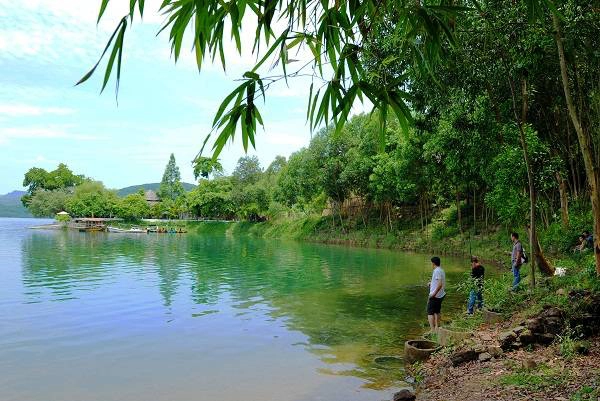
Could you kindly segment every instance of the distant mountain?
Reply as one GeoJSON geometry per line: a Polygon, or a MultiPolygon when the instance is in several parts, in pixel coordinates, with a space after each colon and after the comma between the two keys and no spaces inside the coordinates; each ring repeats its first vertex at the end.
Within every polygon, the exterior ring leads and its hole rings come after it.
{"type": "Polygon", "coordinates": [[[20,198],[27,192],[23,191],[13,191],[9,193],[4,195],[0,195],[0,217],[33,217],[28,211],[22,204],[20,198]]]}
{"type": "MultiPolygon", "coordinates": [[[[137,192],[141,189],[146,190],[152,190],[158,192],[159,186],[160,188],[160,183],[148,183],[146,184],[135,185],[123,188],[118,190],[117,193],[120,197],[123,197],[137,192]]],[[[192,184],[183,182],[182,184],[186,192],[188,192],[195,188],[196,186],[192,184]]]]}

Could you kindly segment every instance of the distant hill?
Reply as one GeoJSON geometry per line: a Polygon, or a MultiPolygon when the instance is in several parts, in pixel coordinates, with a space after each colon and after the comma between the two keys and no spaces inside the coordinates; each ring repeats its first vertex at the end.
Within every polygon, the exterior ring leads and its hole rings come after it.
{"type": "MultiPolygon", "coordinates": [[[[146,190],[152,190],[158,192],[159,186],[160,188],[160,183],[148,183],[146,184],[135,185],[123,188],[118,190],[117,193],[120,197],[123,197],[137,192],[141,189],[146,190]]],[[[184,189],[188,192],[195,188],[195,185],[188,183],[182,183],[184,189]]]]}
{"type": "Polygon", "coordinates": [[[21,203],[20,198],[27,192],[23,191],[13,191],[9,193],[4,195],[0,195],[0,217],[33,217],[28,211],[21,203]]]}

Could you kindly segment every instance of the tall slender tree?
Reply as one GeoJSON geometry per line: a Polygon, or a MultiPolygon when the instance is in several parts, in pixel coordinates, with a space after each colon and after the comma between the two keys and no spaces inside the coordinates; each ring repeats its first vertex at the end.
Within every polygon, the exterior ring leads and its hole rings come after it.
{"type": "Polygon", "coordinates": [[[171,153],[170,157],[165,169],[159,189],[159,195],[162,200],[175,200],[185,193],[185,191],[181,182],[181,178],[180,171],[176,163],[175,158],[173,153],[171,153]]]}

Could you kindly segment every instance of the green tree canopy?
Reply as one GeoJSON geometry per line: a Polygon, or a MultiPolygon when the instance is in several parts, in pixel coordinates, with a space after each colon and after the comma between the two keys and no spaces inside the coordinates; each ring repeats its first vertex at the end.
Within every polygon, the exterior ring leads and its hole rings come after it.
{"type": "Polygon", "coordinates": [[[65,164],[60,163],[55,170],[49,172],[42,168],[34,167],[28,170],[24,177],[23,186],[27,188],[27,194],[22,197],[22,202],[27,207],[36,191],[41,190],[53,191],[59,189],[72,188],[84,182],[85,178],[83,175],[75,175],[65,164]]]}
{"type": "Polygon", "coordinates": [[[33,216],[38,217],[53,217],[59,212],[67,209],[67,205],[70,198],[72,197],[72,193],[65,189],[47,190],[42,189],[36,191],[29,201],[27,207],[33,216]]]}
{"type": "Polygon", "coordinates": [[[243,186],[254,184],[261,178],[262,173],[262,169],[260,165],[260,162],[257,156],[242,156],[238,161],[236,167],[233,172],[232,177],[236,182],[243,186]]]}
{"type": "Polygon", "coordinates": [[[115,191],[108,191],[100,181],[87,181],[76,187],[72,197],[69,198],[66,206],[68,211],[72,216],[83,217],[114,217],[117,212],[117,208],[119,201],[115,191]]]}
{"type": "Polygon", "coordinates": [[[221,174],[223,173],[223,167],[219,161],[208,157],[198,156],[192,161],[194,172],[194,176],[197,181],[200,177],[205,178],[209,178],[210,175],[221,174]]]}
{"type": "Polygon", "coordinates": [[[128,195],[119,201],[117,207],[116,212],[117,216],[126,220],[138,220],[145,217],[149,216],[151,212],[151,208],[146,201],[143,191],[139,191],[142,193],[136,193],[128,195]]]}

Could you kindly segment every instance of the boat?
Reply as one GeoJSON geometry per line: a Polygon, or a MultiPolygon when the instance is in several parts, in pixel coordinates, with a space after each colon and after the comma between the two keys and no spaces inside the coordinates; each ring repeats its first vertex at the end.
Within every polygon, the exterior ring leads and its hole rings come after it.
{"type": "Polygon", "coordinates": [[[159,228],[156,226],[148,226],[147,228],[147,232],[150,233],[157,233],[159,232],[159,228]]]}
{"type": "Polygon", "coordinates": [[[124,229],[116,227],[109,226],[108,229],[109,232],[114,233],[146,233],[146,230],[138,228],[139,227],[133,227],[129,229],[124,229]]]}
{"type": "Polygon", "coordinates": [[[83,227],[79,228],[79,231],[82,232],[100,232],[105,230],[105,228],[100,226],[93,226],[91,227],[83,227]]]}

